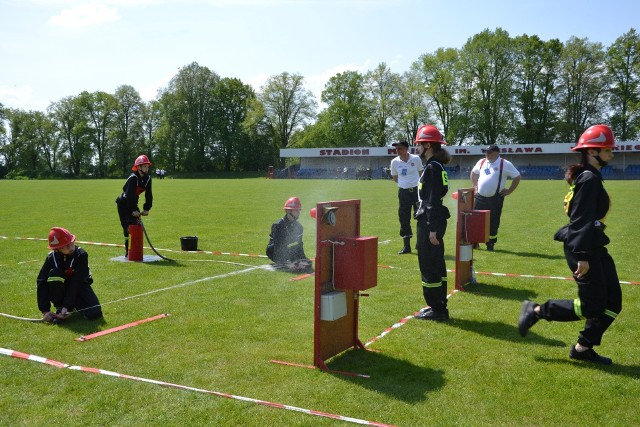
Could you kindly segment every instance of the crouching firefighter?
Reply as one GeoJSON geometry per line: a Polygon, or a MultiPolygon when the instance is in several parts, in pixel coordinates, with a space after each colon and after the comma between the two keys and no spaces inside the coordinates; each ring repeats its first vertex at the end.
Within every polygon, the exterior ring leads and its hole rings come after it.
{"type": "Polygon", "coordinates": [[[266,250],[267,255],[277,266],[291,271],[304,272],[312,272],[311,261],[305,256],[302,238],[303,234],[303,227],[298,221],[302,207],[300,201],[297,197],[291,197],[284,204],[285,216],[272,224],[270,237],[266,250]]]}
{"type": "Polygon", "coordinates": [[[117,197],[116,202],[119,216],[125,239],[125,257],[128,257],[129,243],[129,225],[137,225],[139,216],[147,216],[152,207],[153,199],[151,180],[149,172],[149,168],[152,164],[146,155],[140,155],[136,159],[132,169],[133,173],[128,178],[123,187],[123,191],[121,195],[117,197]],[[138,207],[139,197],[141,193],[145,193],[145,201],[142,212],[138,207]]]}
{"type": "Polygon", "coordinates": [[[42,312],[44,321],[50,323],[60,323],[66,319],[74,309],[81,313],[86,319],[93,320],[103,317],[99,301],[91,286],[93,281],[88,262],[88,255],[85,250],[75,245],[75,236],[65,229],[60,227],[53,227],[50,231],[48,238],[48,248],[52,250],[47,256],[37,278],[37,298],[38,308],[42,312]],[[51,312],[51,303],[55,307],[55,312],[51,312]]]}

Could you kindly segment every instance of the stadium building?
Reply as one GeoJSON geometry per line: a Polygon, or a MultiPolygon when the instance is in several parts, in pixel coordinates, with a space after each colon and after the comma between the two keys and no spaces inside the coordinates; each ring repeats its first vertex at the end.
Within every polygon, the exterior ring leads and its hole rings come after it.
{"type": "MultiPolygon", "coordinates": [[[[275,176],[283,178],[357,179],[380,179],[389,178],[389,168],[391,160],[397,155],[394,147],[347,147],[325,148],[280,149],[280,157],[299,159],[299,164],[280,171],[275,176]]],[[[563,179],[565,168],[579,161],[579,154],[572,151],[573,143],[549,143],[547,144],[531,144],[501,145],[501,156],[510,161],[518,168],[524,179],[563,179]]],[[[614,152],[614,159],[601,170],[605,179],[640,179],[640,141],[619,142],[614,152]]],[[[480,158],[484,157],[486,146],[445,146],[452,155],[452,161],[447,167],[450,179],[468,178],[470,170],[480,158]]],[[[410,147],[410,152],[417,155],[417,147],[410,147]]]]}

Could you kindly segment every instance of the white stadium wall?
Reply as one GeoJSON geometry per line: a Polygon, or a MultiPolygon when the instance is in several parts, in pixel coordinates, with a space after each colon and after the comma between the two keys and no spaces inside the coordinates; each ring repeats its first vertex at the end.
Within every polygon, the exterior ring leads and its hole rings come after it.
{"type": "MultiPolygon", "coordinates": [[[[325,178],[331,178],[333,173],[338,173],[346,168],[350,170],[364,170],[368,168],[373,171],[382,170],[389,167],[390,161],[397,155],[394,147],[387,146],[383,147],[359,147],[280,149],[281,158],[300,158],[299,170],[325,171],[325,178]]],[[[567,143],[551,143],[543,144],[501,145],[501,156],[511,161],[518,169],[522,169],[523,177],[527,177],[527,167],[536,170],[544,167],[564,169],[569,165],[579,161],[579,155],[570,150],[575,144],[567,143]]],[[[609,178],[640,179],[640,141],[619,142],[614,152],[614,157],[608,168],[609,178]],[[638,176],[626,176],[625,172],[634,171],[638,165],[638,176]]],[[[460,175],[467,173],[479,159],[483,157],[486,150],[486,146],[445,146],[452,155],[452,160],[447,169],[458,171],[460,175]]],[[[410,152],[417,154],[416,147],[410,147],[410,152]]],[[[378,178],[382,176],[373,176],[378,178]]]]}

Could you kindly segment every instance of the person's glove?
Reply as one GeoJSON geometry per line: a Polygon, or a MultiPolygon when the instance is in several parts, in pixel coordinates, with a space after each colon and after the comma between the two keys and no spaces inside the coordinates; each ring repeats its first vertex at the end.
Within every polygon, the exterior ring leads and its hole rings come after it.
{"type": "Polygon", "coordinates": [[[66,307],[63,307],[60,312],[54,315],[59,319],[63,320],[67,318],[70,314],[67,309],[66,307]]]}
{"type": "Polygon", "coordinates": [[[43,316],[42,320],[47,323],[52,323],[56,316],[55,314],[49,311],[48,311],[44,313],[43,312],[43,316]]]}

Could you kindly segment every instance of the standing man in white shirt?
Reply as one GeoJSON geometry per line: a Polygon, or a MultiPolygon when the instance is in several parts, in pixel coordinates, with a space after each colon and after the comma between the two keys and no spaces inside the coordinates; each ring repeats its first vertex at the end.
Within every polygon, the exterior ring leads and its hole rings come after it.
{"type": "Polygon", "coordinates": [[[490,233],[489,240],[486,244],[488,251],[493,251],[498,238],[498,231],[505,197],[515,191],[521,179],[521,175],[515,166],[510,162],[500,157],[500,148],[496,145],[492,145],[487,148],[484,158],[478,161],[471,171],[470,176],[475,192],[475,204],[474,209],[481,210],[490,210],[490,233]],[[512,179],[511,184],[507,190],[506,183],[508,177],[512,179]]]}
{"type": "Polygon", "coordinates": [[[403,249],[398,252],[398,254],[406,254],[411,253],[411,249],[410,240],[413,236],[411,224],[412,212],[416,212],[418,200],[418,185],[423,168],[422,162],[419,156],[409,153],[409,145],[407,141],[400,141],[392,144],[396,149],[398,156],[393,159],[390,166],[391,176],[393,180],[398,186],[398,195],[399,203],[398,214],[400,225],[400,235],[403,239],[404,243],[403,249]]]}

